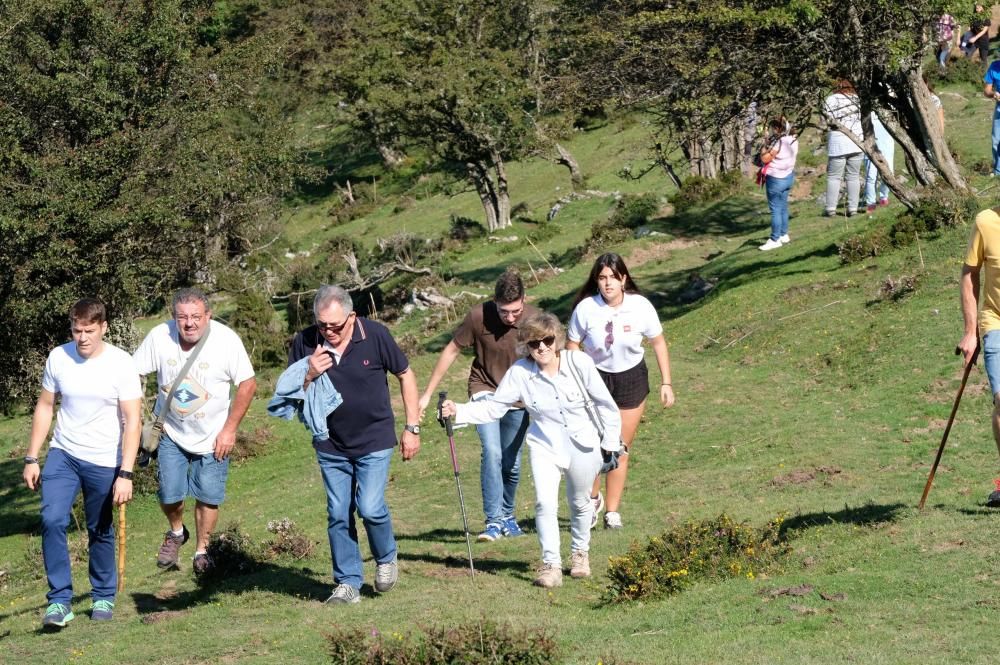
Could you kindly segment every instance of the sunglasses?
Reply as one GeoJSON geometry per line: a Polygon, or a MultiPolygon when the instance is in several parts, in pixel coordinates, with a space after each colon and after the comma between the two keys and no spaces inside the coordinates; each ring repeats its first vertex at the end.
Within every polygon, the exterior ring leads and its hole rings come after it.
{"type": "Polygon", "coordinates": [[[316,322],[317,328],[322,332],[330,332],[338,334],[345,328],[355,313],[351,312],[342,323],[338,324],[328,323],[318,320],[316,322]]]}
{"type": "Polygon", "coordinates": [[[608,333],[604,341],[606,348],[610,348],[614,342],[613,325],[613,321],[609,320],[605,327],[605,331],[608,333]]]}
{"type": "Polygon", "coordinates": [[[539,349],[540,345],[544,343],[547,348],[552,348],[555,342],[555,336],[548,336],[541,339],[527,341],[527,345],[530,349],[535,350],[539,349]]]}

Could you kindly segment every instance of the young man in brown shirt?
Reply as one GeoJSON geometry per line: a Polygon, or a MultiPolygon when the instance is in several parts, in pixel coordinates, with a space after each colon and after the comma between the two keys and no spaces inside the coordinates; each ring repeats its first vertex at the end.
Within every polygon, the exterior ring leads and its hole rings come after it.
{"type": "MultiPolygon", "coordinates": [[[[419,402],[421,417],[432,399],[436,388],[448,369],[465,348],[473,347],[474,357],[470,370],[468,385],[469,398],[475,401],[489,398],[508,369],[518,358],[516,351],[518,323],[538,313],[538,309],[525,303],[524,285],[518,273],[508,270],[499,277],[495,285],[494,300],[473,307],[441,353],[419,402]]],[[[510,409],[500,420],[476,427],[482,444],[481,480],[486,527],[476,540],[488,542],[504,536],[511,537],[523,535],[514,515],[516,491],[519,479],[521,448],[528,425],[528,418],[523,408],[510,409]]]]}

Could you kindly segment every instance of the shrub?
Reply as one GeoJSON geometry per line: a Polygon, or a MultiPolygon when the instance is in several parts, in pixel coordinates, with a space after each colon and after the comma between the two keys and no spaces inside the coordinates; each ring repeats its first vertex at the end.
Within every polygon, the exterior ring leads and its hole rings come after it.
{"type": "Polygon", "coordinates": [[[259,569],[263,564],[263,549],[251,539],[249,535],[242,531],[239,522],[233,522],[228,525],[224,531],[212,535],[206,552],[216,565],[204,573],[196,576],[196,582],[200,585],[204,585],[236,576],[249,574],[259,569]]]}
{"type": "Polygon", "coordinates": [[[231,462],[237,464],[262,455],[274,438],[273,431],[269,424],[261,424],[248,432],[243,429],[237,430],[236,442],[230,454],[231,462]]]}
{"type": "Polygon", "coordinates": [[[660,597],[677,593],[697,579],[722,579],[740,576],[752,578],[758,573],[771,567],[790,550],[779,530],[784,518],[777,517],[758,530],[747,523],[737,523],[723,513],[717,518],[700,522],[690,521],[651,538],[647,544],[634,543],[625,555],[610,558],[608,571],[609,583],[604,594],[605,600],[615,602],[660,597]]]}
{"type": "Polygon", "coordinates": [[[913,275],[903,275],[896,279],[891,276],[887,276],[880,285],[878,293],[878,300],[896,302],[904,298],[915,291],[918,285],[918,277],[913,275]]]}
{"type": "Polygon", "coordinates": [[[708,178],[700,176],[692,176],[683,181],[682,185],[674,195],[670,197],[670,202],[674,205],[676,212],[683,212],[694,206],[713,202],[736,193],[741,185],[742,174],[739,170],[726,171],[717,178],[708,178]]]}
{"type": "Polygon", "coordinates": [[[506,665],[511,662],[520,665],[542,665],[558,662],[556,645],[553,639],[541,629],[517,630],[508,625],[483,619],[446,627],[424,627],[422,634],[400,633],[383,634],[375,629],[349,628],[337,628],[327,636],[333,663],[355,665],[473,665],[506,665]]]}
{"type": "Polygon", "coordinates": [[[487,234],[487,229],[479,222],[470,218],[451,214],[450,217],[450,227],[448,237],[453,240],[464,241],[477,238],[484,238],[487,234]]]}
{"type": "Polygon", "coordinates": [[[267,554],[273,557],[288,556],[296,560],[302,559],[310,555],[317,543],[307,537],[295,523],[286,517],[280,520],[269,521],[266,529],[277,537],[265,543],[264,549],[267,554]]]}
{"type": "Polygon", "coordinates": [[[614,209],[609,218],[609,223],[614,227],[620,228],[633,229],[646,223],[659,210],[660,204],[658,199],[655,195],[647,193],[640,195],[625,195],[618,200],[614,209]]]}
{"type": "Polygon", "coordinates": [[[898,221],[902,222],[903,218],[911,218],[914,225],[922,225],[929,232],[933,232],[939,229],[957,226],[973,218],[978,211],[979,205],[975,198],[947,191],[937,190],[924,195],[917,201],[913,209],[901,214],[898,221]]]}
{"type": "Polygon", "coordinates": [[[239,293],[234,302],[235,310],[225,322],[240,335],[253,366],[259,368],[266,366],[284,366],[285,362],[284,337],[281,324],[268,297],[259,290],[247,290],[239,293]]]}
{"type": "Polygon", "coordinates": [[[892,246],[892,242],[884,229],[873,229],[849,237],[837,245],[839,257],[843,264],[855,263],[871,257],[879,256],[887,252],[892,246]]]}

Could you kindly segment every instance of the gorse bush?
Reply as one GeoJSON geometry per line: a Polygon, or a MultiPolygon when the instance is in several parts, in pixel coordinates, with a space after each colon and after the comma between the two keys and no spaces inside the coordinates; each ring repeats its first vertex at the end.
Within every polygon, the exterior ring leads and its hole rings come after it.
{"type": "Polygon", "coordinates": [[[686,179],[676,193],[670,197],[670,202],[674,205],[677,212],[683,212],[697,205],[713,202],[734,194],[738,192],[742,183],[742,174],[739,170],[726,171],[717,178],[708,178],[700,176],[691,176],[686,179]]]}
{"type": "Polygon", "coordinates": [[[206,551],[214,563],[214,567],[196,577],[197,584],[203,585],[254,572],[261,568],[265,557],[262,547],[243,531],[238,521],[228,524],[224,531],[212,535],[206,551]]]}
{"type": "Polygon", "coordinates": [[[609,218],[609,222],[613,227],[632,229],[648,222],[659,209],[659,200],[655,195],[647,193],[640,195],[626,195],[617,201],[616,206],[609,218]]]}
{"type": "Polygon", "coordinates": [[[723,513],[717,518],[700,522],[689,521],[650,539],[645,545],[635,542],[625,555],[610,558],[608,572],[609,583],[604,594],[605,601],[616,602],[660,597],[677,593],[697,579],[722,579],[740,576],[751,578],[775,565],[790,549],[780,531],[783,518],[779,516],[758,529],[747,523],[737,523],[723,513]]]}
{"type": "Polygon", "coordinates": [[[394,632],[390,634],[381,633],[375,629],[339,628],[327,635],[333,662],[342,665],[540,665],[558,662],[555,642],[541,629],[517,630],[506,624],[499,624],[484,619],[446,627],[426,627],[421,634],[394,632]]]}

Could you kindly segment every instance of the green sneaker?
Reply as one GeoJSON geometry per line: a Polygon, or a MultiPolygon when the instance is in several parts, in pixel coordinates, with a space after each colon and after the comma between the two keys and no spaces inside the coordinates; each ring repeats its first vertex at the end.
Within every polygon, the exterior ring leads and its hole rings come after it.
{"type": "Polygon", "coordinates": [[[113,613],[114,603],[107,600],[98,600],[93,602],[91,610],[91,620],[98,621],[110,621],[113,617],[113,613]]]}
{"type": "Polygon", "coordinates": [[[65,627],[69,621],[73,620],[75,617],[69,606],[59,603],[51,603],[47,609],[42,624],[44,629],[56,630],[65,627]]]}

